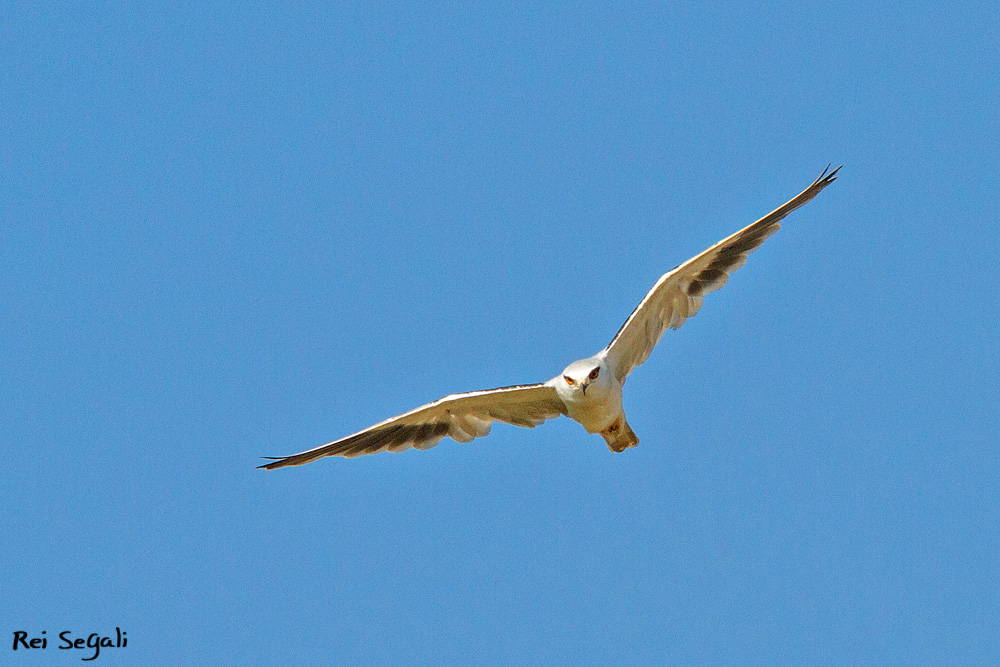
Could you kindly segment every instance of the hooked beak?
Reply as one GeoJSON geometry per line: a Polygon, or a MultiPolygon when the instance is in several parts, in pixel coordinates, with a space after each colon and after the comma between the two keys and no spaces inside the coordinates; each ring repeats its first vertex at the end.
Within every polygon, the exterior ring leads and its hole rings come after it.
{"type": "Polygon", "coordinates": [[[588,388],[589,382],[586,382],[586,381],[581,383],[581,389],[584,395],[586,394],[587,386],[588,388]]]}

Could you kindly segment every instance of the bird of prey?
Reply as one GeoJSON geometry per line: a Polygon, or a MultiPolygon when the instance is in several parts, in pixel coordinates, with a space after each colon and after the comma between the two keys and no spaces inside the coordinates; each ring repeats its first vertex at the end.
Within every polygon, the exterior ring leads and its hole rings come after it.
{"type": "Polygon", "coordinates": [[[446,436],[463,443],[488,434],[493,420],[531,428],[547,420],[564,414],[580,423],[588,433],[599,433],[613,452],[621,452],[639,442],[626,420],[622,405],[622,389],[628,375],[646,360],[666,329],[677,329],[701,307],[703,296],[724,286],[730,274],[743,265],[747,256],[779,228],[779,221],[808,202],[835,179],[840,167],[828,173],[829,166],[809,187],[782,206],[663,275],[639,303],[605,349],[595,355],[569,364],[560,374],[544,383],[512,386],[450,395],[386,420],[358,432],[304,452],[272,460],[259,468],[273,469],[304,464],[325,456],[352,457],[384,451],[396,452],[412,448],[429,449],[446,436]]]}

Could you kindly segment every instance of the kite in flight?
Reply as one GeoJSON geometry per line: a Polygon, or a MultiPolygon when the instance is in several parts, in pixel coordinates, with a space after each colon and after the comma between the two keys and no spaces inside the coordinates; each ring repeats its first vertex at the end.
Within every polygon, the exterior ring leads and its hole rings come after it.
{"type": "Polygon", "coordinates": [[[429,449],[446,436],[463,443],[488,434],[493,420],[530,428],[563,414],[580,423],[588,433],[599,433],[613,452],[621,452],[639,442],[626,420],[622,405],[622,388],[629,374],[646,360],[667,328],[677,329],[700,309],[704,295],[723,287],[731,273],[742,266],[748,256],[779,228],[779,221],[808,202],[835,179],[840,167],[828,173],[829,166],[808,188],[782,206],[663,275],[635,308],[607,347],[594,356],[571,363],[563,372],[545,383],[513,386],[450,395],[319,447],[286,457],[274,458],[260,468],[271,469],[304,464],[325,456],[352,457],[384,451],[396,452],[412,448],[429,449]]]}

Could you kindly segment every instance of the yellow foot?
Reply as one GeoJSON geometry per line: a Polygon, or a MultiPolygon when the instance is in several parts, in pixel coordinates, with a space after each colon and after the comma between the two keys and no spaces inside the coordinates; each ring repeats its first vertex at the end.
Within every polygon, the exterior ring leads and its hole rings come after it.
{"type": "Polygon", "coordinates": [[[619,417],[601,433],[605,440],[610,450],[616,453],[621,453],[626,449],[637,445],[639,441],[625,419],[623,415],[619,417]]]}

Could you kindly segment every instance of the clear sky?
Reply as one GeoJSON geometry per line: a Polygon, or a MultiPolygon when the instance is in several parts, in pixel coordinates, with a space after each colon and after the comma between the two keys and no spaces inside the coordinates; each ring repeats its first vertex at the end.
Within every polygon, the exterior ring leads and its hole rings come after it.
{"type": "Polygon", "coordinates": [[[16,665],[74,664],[83,653],[56,649],[58,633],[128,633],[128,647],[104,650],[96,664],[665,665],[899,665],[1000,663],[999,176],[1000,16],[995,3],[588,3],[343,2],[151,3],[127,1],[78,5],[14,1],[6,6],[0,30],[0,437],[5,467],[0,492],[0,663],[16,665]],[[641,445],[617,456],[566,418],[529,430],[503,425],[476,442],[263,472],[258,458],[311,448],[451,392],[547,380],[572,361],[600,351],[660,274],[796,195],[832,161],[842,177],[784,225],[680,331],[670,332],[626,386],[625,407],[641,445]],[[10,651],[17,630],[49,636],[48,650],[10,651]]]}

